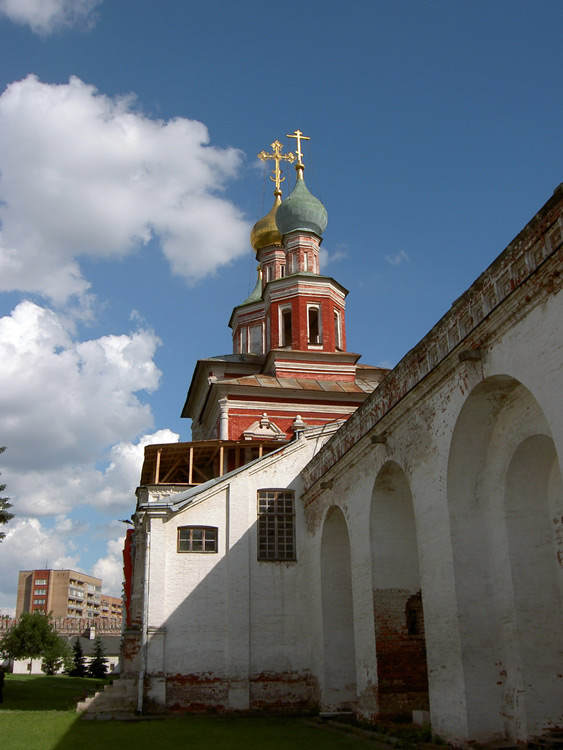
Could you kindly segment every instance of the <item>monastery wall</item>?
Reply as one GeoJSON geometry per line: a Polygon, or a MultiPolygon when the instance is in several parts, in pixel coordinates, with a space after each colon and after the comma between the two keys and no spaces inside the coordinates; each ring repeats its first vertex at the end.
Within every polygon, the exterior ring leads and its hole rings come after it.
{"type": "Polygon", "coordinates": [[[338,432],[304,470],[306,523],[312,538],[311,569],[315,621],[314,670],[319,678],[322,705],[335,710],[352,706],[367,719],[430,707],[433,731],[455,743],[498,740],[523,741],[563,724],[563,657],[560,640],[563,624],[563,488],[560,469],[563,455],[563,413],[561,397],[563,297],[561,293],[560,200],[530,225],[338,432]],[[488,288],[499,294],[504,287],[507,294],[460,341],[459,322],[488,288]],[[535,256],[540,263],[523,279],[501,288],[498,280],[535,256]],[[437,339],[445,342],[441,360],[428,369],[437,339]],[[342,593],[336,610],[332,590],[336,584],[342,593]],[[346,570],[336,570],[332,560],[338,554],[346,570]],[[558,250],[549,243],[549,232],[559,239],[558,250]],[[443,337],[455,326],[459,340],[443,337]],[[334,655],[347,654],[335,671],[334,655]],[[429,689],[424,685],[425,656],[429,689]],[[406,383],[402,392],[395,389],[398,381],[406,383]]]}
{"type": "Polygon", "coordinates": [[[183,491],[176,487],[141,488],[135,519],[135,544],[130,629],[125,633],[123,674],[137,692],[142,710],[290,710],[352,711],[368,721],[384,717],[410,717],[413,711],[430,711],[433,732],[457,746],[475,742],[524,743],[563,725],[563,480],[563,412],[560,387],[563,368],[563,184],[517,237],[385,379],[344,424],[312,428],[277,451],[206,484],[183,491]],[[258,534],[261,521],[257,499],[260,489],[295,497],[296,559],[260,561],[259,550],[284,534],[258,534]],[[208,555],[179,548],[179,534],[191,544],[191,529],[216,535],[217,549],[208,555]]]}

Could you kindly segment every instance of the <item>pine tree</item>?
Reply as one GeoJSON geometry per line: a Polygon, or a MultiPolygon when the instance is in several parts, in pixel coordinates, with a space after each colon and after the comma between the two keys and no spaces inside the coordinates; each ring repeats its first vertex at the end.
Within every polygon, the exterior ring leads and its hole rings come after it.
{"type": "MultiPolygon", "coordinates": [[[[14,517],[14,514],[8,512],[8,509],[12,507],[12,505],[9,501],[9,498],[0,497],[0,524],[5,524],[14,517]]],[[[6,484],[0,484],[0,493],[6,489],[6,484]]],[[[6,535],[2,532],[0,532],[0,543],[6,535]]],[[[0,454],[4,452],[7,449],[4,447],[0,447],[0,454]]]]}
{"type": "Polygon", "coordinates": [[[94,652],[94,656],[89,665],[88,670],[88,677],[101,678],[107,676],[107,660],[104,655],[105,651],[102,641],[99,635],[95,641],[94,652]]]}
{"type": "Polygon", "coordinates": [[[86,669],[85,664],[82,646],[79,637],[77,637],[73,649],[73,667],[69,673],[70,676],[84,677],[86,673],[86,669]]]}

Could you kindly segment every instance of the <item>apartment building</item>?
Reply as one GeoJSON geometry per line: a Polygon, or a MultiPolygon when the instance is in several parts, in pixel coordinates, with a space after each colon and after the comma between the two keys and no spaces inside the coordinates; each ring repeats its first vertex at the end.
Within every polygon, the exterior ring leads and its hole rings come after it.
{"type": "Polygon", "coordinates": [[[46,613],[52,613],[53,617],[76,618],[96,618],[102,616],[108,617],[121,616],[113,613],[118,610],[113,602],[121,602],[116,597],[103,596],[106,605],[102,605],[102,580],[98,578],[71,570],[56,570],[43,569],[19,572],[16,612],[16,618],[23,612],[31,612],[40,611],[46,613]]]}
{"type": "Polygon", "coordinates": [[[104,619],[121,619],[122,615],[122,605],[123,603],[121,598],[102,594],[101,599],[101,604],[100,617],[104,619]]]}

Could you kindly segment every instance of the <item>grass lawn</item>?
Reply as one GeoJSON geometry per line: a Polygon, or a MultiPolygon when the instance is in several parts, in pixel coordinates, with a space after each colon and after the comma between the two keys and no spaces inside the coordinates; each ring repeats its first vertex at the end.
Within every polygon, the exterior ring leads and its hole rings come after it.
{"type": "Polygon", "coordinates": [[[4,694],[4,701],[0,706],[0,712],[8,710],[29,711],[63,711],[75,708],[77,700],[81,699],[85,694],[92,693],[102,688],[107,680],[62,676],[28,675],[17,675],[7,674],[5,679],[4,694]]]}
{"type": "MultiPolygon", "coordinates": [[[[61,676],[60,677],[7,675],[4,692],[4,703],[0,705],[0,745],[3,750],[91,750],[136,747],[140,750],[163,750],[187,747],[192,750],[359,750],[364,743],[355,738],[312,726],[299,719],[283,718],[172,717],[147,721],[111,721],[79,720],[74,710],[69,710],[85,690],[92,689],[99,681],[61,676]]],[[[376,743],[369,742],[372,749],[377,747],[376,743]]]]}

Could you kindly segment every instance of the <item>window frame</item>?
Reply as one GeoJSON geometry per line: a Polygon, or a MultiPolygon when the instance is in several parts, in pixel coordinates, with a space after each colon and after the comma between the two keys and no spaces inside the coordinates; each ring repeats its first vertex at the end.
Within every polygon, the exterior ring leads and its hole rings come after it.
{"type": "Polygon", "coordinates": [[[335,339],[335,349],[342,350],[342,318],[340,310],[334,308],[334,317],[335,339]]]}
{"type": "Polygon", "coordinates": [[[293,562],[297,560],[296,550],[295,495],[294,491],[281,488],[262,488],[257,491],[257,562],[293,562]],[[268,500],[272,503],[271,511],[268,507],[268,500]]]}
{"type": "Polygon", "coordinates": [[[248,353],[263,354],[263,327],[262,323],[257,323],[248,326],[248,353]],[[255,350],[255,345],[258,348],[255,350]]]}
{"type": "Polygon", "coordinates": [[[315,303],[307,304],[307,338],[308,346],[313,347],[323,347],[322,315],[322,309],[320,304],[315,303]],[[317,313],[317,340],[313,342],[311,335],[311,311],[314,311],[315,309],[317,313]]]}
{"type": "Polygon", "coordinates": [[[218,553],[219,543],[218,527],[203,525],[184,525],[177,528],[177,553],[184,554],[214,554],[218,553]],[[203,532],[201,540],[194,540],[193,531],[199,531],[203,532]],[[190,531],[189,540],[181,539],[181,531],[190,531]],[[190,549],[181,549],[179,543],[189,541],[190,545],[190,549]],[[193,549],[193,545],[194,541],[202,543],[202,549],[193,549]],[[205,549],[207,540],[214,543],[214,549],[205,549]],[[209,539],[206,538],[206,532],[214,532],[212,537],[210,533],[209,539]]]}
{"type": "Polygon", "coordinates": [[[241,326],[239,334],[240,338],[239,345],[239,353],[248,353],[248,330],[247,326],[241,326]]]}
{"type": "Polygon", "coordinates": [[[292,305],[284,305],[279,307],[279,340],[281,348],[292,348],[293,342],[293,312],[292,305]],[[290,323],[289,327],[290,331],[290,341],[286,342],[285,329],[285,319],[286,314],[289,315],[290,323]]]}

